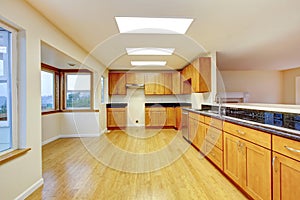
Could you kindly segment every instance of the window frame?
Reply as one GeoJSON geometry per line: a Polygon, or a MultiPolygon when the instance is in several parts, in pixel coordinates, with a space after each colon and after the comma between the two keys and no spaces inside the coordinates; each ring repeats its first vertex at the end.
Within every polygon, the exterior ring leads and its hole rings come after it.
{"type": "Polygon", "coordinates": [[[1,28],[5,29],[5,30],[10,32],[10,38],[9,45],[10,45],[8,51],[10,52],[10,56],[9,60],[10,64],[8,71],[7,84],[9,84],[10,94],[10,96],[7,102],[7,110],[11,110],[7,114],[7,121],[8,125],[11,129],[10,135],[11,137],[11,147],[1,152],[0,151],[0,156],[7,154],[18,149],[20,145],[19,142],[19,122],[18,101],[19,103],[18,94],[18,59],[19,61],[17,46],[18,39],[17,37],[18,31],[15,29],[5,24],[0,21],[0,24],[1,28]]]}
{"type": "Polygon", "coordinates": [[[67,70],[62,70],[63,74],[63,101],[61,102],[63,105],[63,112],[72,112],[76,111],[80,112],[89,111],[93,111],[94,105],[94,100],[93,79],[93,72],[87,69],[65,69],[67,70]],[[67,108],[66,102],[67,100],[67,75],[81,75],[79,74],[86,75],[86,74],[90,75],[90,107],[84,108],[67,108]]]}
{"type": "Polygon", "coordinates": [[[60,90],[60,70],[56,68],[46,64],[42,63],[41,66],[41,71],[49,72],[54,74],[54,83],[53,87],[54,101],[54,109],[50,110],[42,110],[42,107],[41,110],[42,114],[48,114],[53,113],[60,112],[61,109],[60,104],[60,98],[61,94],[60,90]]]}

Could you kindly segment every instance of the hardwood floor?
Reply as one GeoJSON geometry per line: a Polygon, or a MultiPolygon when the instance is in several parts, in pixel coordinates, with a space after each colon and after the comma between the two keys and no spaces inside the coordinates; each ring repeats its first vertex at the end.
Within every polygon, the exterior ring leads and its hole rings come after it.
{"type": "Polygon", "coordinates": [[[184,141],[179,132],[171,129],[160,130],[129,129],[125,131],[115,131],[105,134],[98,138],[88,138],[60,139],[43,146],[43,170],[44,186],[40,188],[26,199],[144,199],[242,199],[246,199],[230,182],[192,147],[184,141]]]}

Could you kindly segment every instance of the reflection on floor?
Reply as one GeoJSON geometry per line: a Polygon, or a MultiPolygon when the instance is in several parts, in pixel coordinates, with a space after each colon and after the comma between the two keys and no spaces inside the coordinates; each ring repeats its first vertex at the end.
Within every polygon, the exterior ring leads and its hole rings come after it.
{"type": "Polygon", "coordinates": [[[43,170],[44,186],[31,195],[28,199],[146,199],[247,199],[205,159],[201,157],[199,153],[186,142],[182,138],[180,133],[172,129],[159,130],[159,129],[140,129],[129,129],[122,131],[112,131],[97,138],[88,138],[60,139],[44,146],[43,149],[43,170]]]}

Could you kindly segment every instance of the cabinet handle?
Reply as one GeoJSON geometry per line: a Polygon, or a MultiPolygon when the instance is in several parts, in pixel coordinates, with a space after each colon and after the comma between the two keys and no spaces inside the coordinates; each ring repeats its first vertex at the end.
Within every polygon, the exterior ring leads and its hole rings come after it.
{"type": "Polygon", "coordinates": [[[272,165],[275,173],[277,173],[277,170],[275,166],[275,162],[277,157],[275,155],[272,160],[272,165]]]}
{"type": "Polygon", "coordinates": [[[242,135],[245,135],[245,132],[238,130],[236,130],[236,132],[242,135]]]}
{"type": "Polygon", "coordinates": [[[274,167],[275,162],[276,158],[276,156],[274,156],[272,160],[272,166],[274,167]]]}
{"type": "Polygon", "coordinates": [[[288,150],[296,153],[300,153],[300,150],[296,149],[286,146],[283,146],[288,150]]]}

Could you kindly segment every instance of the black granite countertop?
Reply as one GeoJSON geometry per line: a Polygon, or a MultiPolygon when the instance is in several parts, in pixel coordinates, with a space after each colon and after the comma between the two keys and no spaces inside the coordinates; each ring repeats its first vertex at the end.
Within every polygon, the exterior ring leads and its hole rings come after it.
{"type": "Polygon", "coordinates": [[[128,104],[126,103],[108,103],[107,105],[106,103],[106,108],[123,108],[127,107],[128,104]]]}
{"type": "Polygon", "coordinates": [[[172,103],[174,102],[170,102],[168,103],[145,103],[145,107],[186,107],[191,106],[191,103],[180,102],[172,103]]]}
{"type": "Polygon", "coordinates": [[[250,128],[251,128],[268,133],[276,135],[295,140],[300,141],[300,132],[298,131],[286,128],[283,128],[267,124],[264,124],[256,122],[246,120],[233,117],[225,116],[221,116],[218,114],[207,111],[198,110],[190,108],[182,108],[185,110],[196,113],[211,117],[225,121],[233,123],[250,128]]]}

